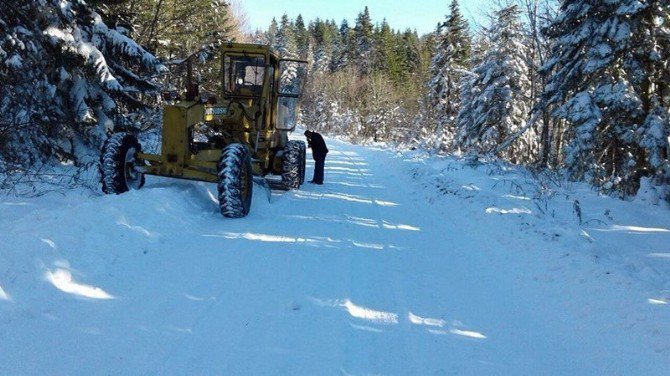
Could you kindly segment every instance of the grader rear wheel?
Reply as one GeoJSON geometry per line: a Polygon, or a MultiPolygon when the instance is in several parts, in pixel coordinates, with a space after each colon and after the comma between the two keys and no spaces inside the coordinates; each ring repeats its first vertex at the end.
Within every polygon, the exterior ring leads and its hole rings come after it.
{"type": "Polygon", "coordinates": [[[300,149],[300,185],[304,184],[305,180],[306,170],[306,145],[303,141],[299,141],[300,149]]]}
{"type": "Polygon", "coordinates": [[[301,175],[304,169],[302,167],[302,162],[300,141],[290,140],[284,148],[282,163],[282,185],[286,190],[297,189],[301,186],[301,175]]]}

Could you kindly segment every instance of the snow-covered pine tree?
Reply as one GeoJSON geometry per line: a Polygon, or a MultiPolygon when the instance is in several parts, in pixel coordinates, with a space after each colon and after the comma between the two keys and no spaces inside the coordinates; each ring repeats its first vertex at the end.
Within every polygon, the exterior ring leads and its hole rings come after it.
{"type": "Polygon", "coordinates": [[[156,58],[119,30],[107,26],[93,9],[82,0],[66,0],[34,1],[23,0],[16,2],[0,1],[0,98],[0,130],[8,129],[7,133],[0,137],[0,159],[10,166],[28,168],[56,162],[73,163],[77,168],[97,162],[99,148],[110,130],[131,129],[139,126],[138,116],[147,108],[139,99],[145,95],[153,95],[159,87],[151,78],[165,69],[156,58]]]}
{"type": "MultiPolygon", "coordinates": [[[[456,119],[456,138],[454,147],[460,148],[464,142],[464,138],[466,134],[464,131],[469,125],[474,123],[474,116],[475,100],[480,93],[480,88],[475,84],[482,78],[474,71],[463,75],[459,83],[459,97],[460,109],[456,119]]],[[[472,47],[469,61],[470,67],[477,67],[482,64],[490,47],[488,31],[484,30],[478,33],[472,42],[472,47]]]]}
{"type": "Polygon", "coordinates": [[[314,23],[310,25],[311,34],[311,38],[314,42],[313,47],[313,59],[312,72],[320,74],[325,74],[329,69],[331,65],[333,52],[333,35],[331,30],[327,23],[319,19],[317,19],[314,23]]]}
{"type": "Polygon", "coordinates": [[[339,31],[335,40],[333,51],[333,57],[331,63],[331,72],[335,72],[340,71],[348,67],[350,63],[350,59],[352,52],[350,47],[352,46],[352,32],[346,19],[344,19],[339,27],[339,31]]]}
{"type": "Polygon", "coordinates": [[[276,37],[279,30],[278,22],[274,16],[266,32],[265,33],[265,37],[262,43],[267,45],[274,46],[276,42],[276,37]]]}
{"type": "Polygon", "coordinates": [[[439,26],[435,36],[437,47],[430,67],[431,77],[429,84],[429,94],[430,102],[434,108],[436,129],[434,131],[437,141],[437,146],[444,151],[450,148],[455,128],[455,124],[460,108],[460,96],[459,87],[463,74],[469,67],[469,62],[471,43],[467,22],[460,12],[460,8],[457,0],[453,0],[450,5],[450,13],[446,17],[444,24],[439,26]]]}
{"type": "Polygon", "coordinates": [[[235,27],[234,20],[229,17],[229,3],[225,0],[158,0],[109,1],[99,0],[92,0],[88,2],[102,10],[105,17],[128,32],[129,36],[148,48],[155,55],[165,59],[181,58],[200,49],[204,46],[226,39],[230,36],[231,29],[235,27]]]}
{"type": "Polygon", "coordinates": [[[424,41],[425,47],[429,55],[430,62],[427,73],[428,77],[424,79],[425,81],[425,87],[422,93],[419,105],[420,107],[419,111],[414,122],[415,126],[418,127],[416,139],[417,144],[421,149],[428,150],[435,150],[439,144],[435,131],[437,127],[436,120],[438,118],[436,108],[432,102],[430,94],[430,82],[433,74],[432,69],[432,62],[437,52],[438,45],[437,36],[441,34],[444,26],[444,22],[440,22],[436,24],[435,31],[424,37],[424,41]]]}
{"type": "Polygon", "coordinates": [[[282,58],[298,58],[296,39],[295,29],[287,14],[284,14],[281,19],[278,29],[275,36],[273,47],[282,58]]]}
{"type": "Polygon", "coordinates": [[[301,14],[296,17],[294,31],[295,36],[296,50],[297,54],[300,59],[307,59],[309,54],[310,44],[310,36],[305,26],[304,20],[301,14]]]}
{"type": "MultiPolygon", "coordinates": [[[[491,153],[509,137],[516,134],[525,127],[531,104],[528,99],[530,90],[529,69],[527,61],[527,47],[519,16],[520,12],[518,6],[514,5],[496,11],[493,23],[488,31],[490,47],[481,63],[474,68],[475,80],[464,80],[461,115],[458,120],[458,145],[465,150],[480,153],[491,153]]],[[[535,160],[538,150],[538,139],[535,129],[531,128],[498,155],[514,163],[528,163],[535,160]]]]}
{"type": "MultiPolygon", "coordinates": [[[[541,0],[525,0],[521,3],[525,6],[526,25],[530,48],[528,59],[529,63],[532,67],[530,74],[531,84],[531,102],[535,104],[539,102],[547,80],[548,72],[540,72],[540,68],[546,63],[551,47],[551,42],[543,35],[542,31],[556,16],[558,8],[558,2],[541,0]]],[[[535,126],[540,136],[541,151],[537,166],[544,169],[549,166],[557,166],[559,157],[558,153],[562,130],[562,124],[551,117],[551,107],[539,107],[535,108],[537,120],[535,126]],[[554,140],[555,145],[551,147],[554,140]]]]}
{"type": "Polygon", "coordinates": [[[561,5],[559,16],[544,32],[554,43],[552,54],[543,70],[553,72],[545,89],[543,105],[559,105],[552,115],[569,122],[569,127],[565,164],[573,178],[583,178],[608,190],[617,190],[625,194],[632,194],[637,190],[641,177],[648,177],[661,190],[660,194],[669,199],[668,137],[669,133],[668,112],[670,105],[668,63],[670,59],[670,5],[666,2],[650,0],[565,0],[561,5]]]}
{"type": "Polygon", "coordinates": [[[373,33],[374,29],[368,7],[366,6],[363,11],[358,15],[354,29],[354,41],[355,63],[360,73],[366,75],[370,73],[372,68],[373,63],[372,59],[374,52],[374,44],[373,33]]]}

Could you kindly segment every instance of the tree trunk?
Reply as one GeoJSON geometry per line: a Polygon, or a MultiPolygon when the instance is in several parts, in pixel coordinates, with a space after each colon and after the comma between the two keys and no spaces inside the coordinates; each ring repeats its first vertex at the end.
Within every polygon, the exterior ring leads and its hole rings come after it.
{"type": "Polygon", "coordinates": [[[156,55],[156,48],[154,48],[153,41],[154,35],[155,37],[155,32],[163,1],[164,0],[159,0],[157,4],[156,9],[151,25],[149,32],[149,35],[147,41],[147,46],[152,53],[156,55]]]}

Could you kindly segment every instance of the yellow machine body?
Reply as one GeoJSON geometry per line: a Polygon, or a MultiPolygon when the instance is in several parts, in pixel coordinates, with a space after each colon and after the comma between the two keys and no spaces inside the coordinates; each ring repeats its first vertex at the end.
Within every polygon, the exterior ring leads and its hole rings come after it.
{"type": "Polygon", "coordinates": [[[222,46],[221,57],[222,91],[215,94],[217,99],[185,96],[187,100],[177,100],[163,107],[161,155],[138,153],[138,159],[143,162],[142,172],[146,174],[211,182],[217,182],[217,166],[223,147],[232,143],[244,143],[251,151],[254,175],[263,176],[267,174],[281,172],[281,151],[288,140],[288,134],[296,124],[286,127],[281,121],[280,100],[296,100],[296,105],[290,109],[298,112],[298,94],[282,93],[282,62],[307,64],[303,61],[283,60],[267,46],[261,45],[230,43],[222,46]],[[208,135],[202,140],[195,140],[194,135],[204,132],[208,135]]]}

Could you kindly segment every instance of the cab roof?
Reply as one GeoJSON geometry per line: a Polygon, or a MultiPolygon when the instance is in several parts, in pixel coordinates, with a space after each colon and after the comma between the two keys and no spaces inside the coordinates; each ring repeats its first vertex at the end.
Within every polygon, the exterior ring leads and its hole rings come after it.
{"type": "Polygon", "coordinates": [[[270,45],[257,44],[241,43],[230,42],[223,44],[222,49],[224,53],[238,53],[242,54],[246,53],[251,54],[261,54],[276,60],[279,60],[279,55],[272,49],[270,45]]]}

